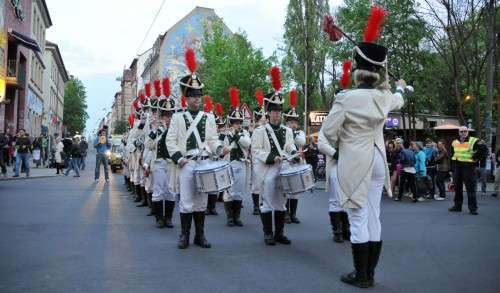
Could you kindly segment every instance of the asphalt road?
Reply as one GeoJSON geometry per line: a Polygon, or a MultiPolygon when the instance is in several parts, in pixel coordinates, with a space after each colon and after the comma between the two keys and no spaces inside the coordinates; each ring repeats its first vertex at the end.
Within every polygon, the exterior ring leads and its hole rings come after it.
{"type": "MultiPolygon", "coordinates": [[[[180,228],[177,207],[174,219],[175,229],[157,229],[145,208],[137,208],[126,192],[121,175],[113,175],[109,184],[93,181],[93,157],[88,157],[88,167],[81,178],[61,177],[0,182],[0,292],[305,292],[357,292],[361,290],[341,283],[338,276],[352,269],[350,245],[332,243],[327,210],[327,195],[323,191],[305,195],[299,204],[299,217],[303,223],[287,225],[284,232],[293,242],[291,246],[265,247],[259,217],[251,215],[250,199],[245,200],[243,214],[244,228],[226,227],[222,204],[218,203],[219,216],[207,217],[206,235],[213,248],[204,249],[193,246],[186,250],[177,249],[176,244],[180,228]]],[[[500,292],[500,199],[488,197],[479,200],[479,216],[472,216],[465,212],[454,214],[448,212],[451,201],[418,203],[382,201],[382,218],[384,246],[376,277],[377,283],[371,292],[500,292]]]]}

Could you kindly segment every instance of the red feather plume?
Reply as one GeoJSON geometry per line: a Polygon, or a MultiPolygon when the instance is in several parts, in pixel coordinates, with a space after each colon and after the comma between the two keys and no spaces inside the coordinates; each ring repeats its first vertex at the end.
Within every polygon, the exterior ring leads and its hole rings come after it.
{"type": "Polygon", "coordinates": [[[381,31],[381,27],[384,21],[384,19],[387,14],[385,10],[382,7],[378,6],[373,6],[371,9],[369,18],[368,19],[367,24],[364,30],[364,42],[372,42],[376,40],[379,36],[381,31]]]}
{"type": "Polygon", "coordinates": [[[231,105],[233,108],[237,108],[240,106],[239,91],[237,88],[233,86],[233,87],[230,88],[230,101],[231,105]]]}
{"type": "Polygon", "coordinates": [[[155,91],[155,95],[158,99],[161,95],[161,81],[159,80],[154,80],[154,87],[155,91]]]}
{"type": "Polygon", "coordinates": [[[162,85],[163,93],[165,97],[169,97],[171,94],[170,81],[168,77],[167,77],[162,80],[162,85]]]}
{"type": "Polygon", "coordinates": [[[213,108],[212,101],[210,96],[206,95],[205,97],[204,95],[204,112],[208,112],[207,113],[211,112],[213,108]]]}
{"type": "Polygon", "coordinates": [[[222,116],[223,114],[223,108],[221,103],[216,103],[215,108],[216,106],[216,111],[218,116],[222,116]]]}
{"type": "Polygon", "coordinates": [[[340,82],[341,87],[345,89],[346,88],[349,86],[350,80],[350,75],[352,64],[353,63],[349,60],[344,60],[343,65],[342,64],[343,71],[340,82]]]}
{"type": "Polygon", "coordinates": [[[277,66],[273,66],[270,70],[270,74],[272,81],[272,85],[275,90],[275,91],[279,91],[279,90],[281,87],[280,68],[277,66]]]}
{"type": "Polygon", "coordinates": [[[145,98],[146,98],[143,90],[140,90],[139,93],[139,99],[141,102],[145,100],[145,98]]]}
{"type": "Polygon", "coordinates": [[[128,118],[129,125],[132,127],[134,123],[134,115],[132,114],[130,114],[128,118]]]}
{"type": "Polygon", "coordinates": [[[262,90],[258,89],[257,89],[255,93],[255,96],[258,103],[260,107],[262,107],[264,103],[264,95],[262,90]]]}
{"type": "Polygon", "coordinates": [[[191,73],[195,72],[197,68],[196,57],[194,49],[192,48],[187,47],[185,50],[185,61],[187,66],[191,73]]]}
{"type": "Polygon", "coordinates": [[[133,103],[133,107],[136,111],[139,107],[139,102],[136,98],[136,101],[135,99],[133,103]]]}
{"type": "Polygon", "coordinates": [[[145,90],[145,93],[148,98],[151,96],[151,85],[148,81],[147,84],[146,82],[144,86],[145,90]]]}
{"type": "Polygon", "coordinates": [[[294,89],[290,91],[289,95],[290,101],[289,99],[290,107],[295,108],[296,108],[297,104],[298,96],[296,89],[294,89]]]}
{"type": "Polygon", "coordinates": [[[185,96],[181,96],[181,106],[182,108],[186,108],[187,107],[187,103],[186,98],[185,96]]]}

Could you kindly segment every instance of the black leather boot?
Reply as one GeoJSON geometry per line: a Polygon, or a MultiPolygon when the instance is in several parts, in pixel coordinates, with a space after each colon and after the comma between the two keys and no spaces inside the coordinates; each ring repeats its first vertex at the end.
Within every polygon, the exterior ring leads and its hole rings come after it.
{"type": "Polygon", "coordinates": [[[180,249],[184,249],[188,248],[189,244],[190,231],[193,214],[194,213],[180,213],[181,228],[182,230],[179,239],[178,244],[178,248],[180,249]]]}
{"type": "Polygon", "coordinates": [[[135,185],[135,193],[136,197],[134,201],[135,202],[141,202],[142,200],[142,194],[140,185],[135,185]]]}
{"type": "Polygon", "coordinates": [[[152,193],[148,193],[147,196],[147,202],[149,209],[150,207],[150,213],[146,216],[152,216],[154,215],[152,203],[152,193]]]}
{"type": "Polygon", "coordinates": [[[331,227],[332,227],[333,241],[339,243],[343,243],[344,241],[342,230],[343,228],[341,217],[341,212],[329,212],[331,227]]]}
{"type": "Polygon", "coordinates": [[[375,283],[374,276],[375,269],[378,263],[378,262],[382,247],[382,241],[374,242],[370,241],[369,244],[369,255],[368,264],[367,275],[370,287],[373,287],[375,283]]]}
{"type": "Polygon", "coordinates": [[[285,218],[285,223],[290,224],[292,223],[290,216],[290,199],[287,199],[286,205],[285,218]]]}
{"type": "Polygon", "coordinates": [[[224,206],[227,218],[227,226],[232,227],[235,225],[234,219],[233,208],[233,201],[226,201],[228,202],[224,202],[224,206]]]}
{"type": "Polygon", "coordinates": [[[253,209],[253,215],[258,215],[260,214],[259,205],[259,194],[256,194],[252,193],[253,209]]]}
{"type": "Polygon", "coordinates": [[[217,199],[218,202],[223,202],[223,192],[219,192],[217,199]]]}
{"type": "Polygon", "coordinates": [[[370,287],[370,283],[368,279],[368,272],[369,252],[370,254],[369,246],[369,242],[363,243],[352,243],[352,251],[355,270],[352,272],[341,277],[341,281],[348,284],[361,288],[366,288],[370,287]]]}
{"type": "Polygon", "coordinates": [[[207,241],[204,235],[204,227],[205,213],[203,212],[194,212],[193,215],[195,226],[195,233],[194,244],[203,248],[211,248],[211,244],[207,241]]]}
{"type": "Polygon", "coordinates": [[[268,245],[272,246],[276,244],[276,242],[273,235],[272,223],[273,221],[272,212],[268,212],[262,213],[261,211],[260,215],[263,226],[264,237],[264,241],[266,245],[268,245]]]}
{"type": "Polygon", "coordinates": [[[275,229],[275,234],[274,238],[277,243],[286,244],[286,245],[291,244],[291,242],[284,234],[285,215],[285,211],[274,211],[275,229]]]}
{"type": "Polygon", "coordinates": [[[173,211],[175,207],[175,201],[167,201],[169,200],[163,202],[165,202],[165,211],[163,219],[166,228],[173,228],[172,219],[173,211]]]}
{"type": "Polygon", "coordinates": [[[240,216],[242,205],[242,201],[233,201],[233,208],[234,224],[237,226],[242,227],[243,225],[242,220],[241,222],[240,216]]]}
{"type": "Polygon", "coordinates": [[[216,210],[217,194],[210,194],[208,197],[209,206],[208,210],[208,214],[211,215],[218,215],[217,211],[216,210]]]}
{"type": "Polygon", "coordinates": [[[164,228],[165,226],[162,215],[163,215],[163,201],[155,201],[157,202],[153,202],[153,208],[155,216],[156,222],[156,227],[159,228],[164,228]]]}
{"type": "Polygon", "coordinates": [[[141,191],[140,190],[141,194],[141,198],[142,200],[141,204],[137,205],[137,207],[144,207],[148,205],[147,202],[147,193],[144,186],[142,186],[140,187],[141,191]]]}
{"type": "Polygon", "coordinates": [[[300,223],[300,220],[296,217],[296,213],[298,205],[298,199],[291,199],[289,200],[290,204],[290,219],[292,223],[296,223],[296,224],[300,223]]]}
{"type": "Polygon", "coordinates": [[[345,212],[341,212],[342,231],[343,240],[350,241],[350,225],[347,212],[343,211],[345,212]]]}

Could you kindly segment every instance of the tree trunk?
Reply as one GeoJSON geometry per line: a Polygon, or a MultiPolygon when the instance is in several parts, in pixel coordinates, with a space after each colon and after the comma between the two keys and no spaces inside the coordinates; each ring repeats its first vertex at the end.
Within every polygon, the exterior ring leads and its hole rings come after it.
{"type": "MultiPolygon", "coordinates": [[[[488,148],[491,149],[492,141],[491,133],[492,131],[491,127],[492,117],[492,103],[494,91],[495,64],[496,42],[495,38],[496,34],[495,24],[496,24],[495,18],[496,18],[495,0],[489,0],[489,13],[487,29],[488,37],[488,55],[489,53],[487,64],[487,89],[484,127],[485,133],[485,137],[488,148]]],[[[497,125],[497,131],[498,129],[498,123],[497,125]]],[[[498,116],[498,110],[497,113],[498,116]]]]}

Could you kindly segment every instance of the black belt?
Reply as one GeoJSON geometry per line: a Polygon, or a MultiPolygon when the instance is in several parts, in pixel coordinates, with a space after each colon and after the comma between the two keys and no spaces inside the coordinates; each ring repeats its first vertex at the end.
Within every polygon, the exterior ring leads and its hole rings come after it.
{"type": "Polygon", "coordinates": [[[205,156],[193,155],[189,155],[185,157],[186,159],[191,160],[205,160],[209,158],[209,156],[205,156]]]}

